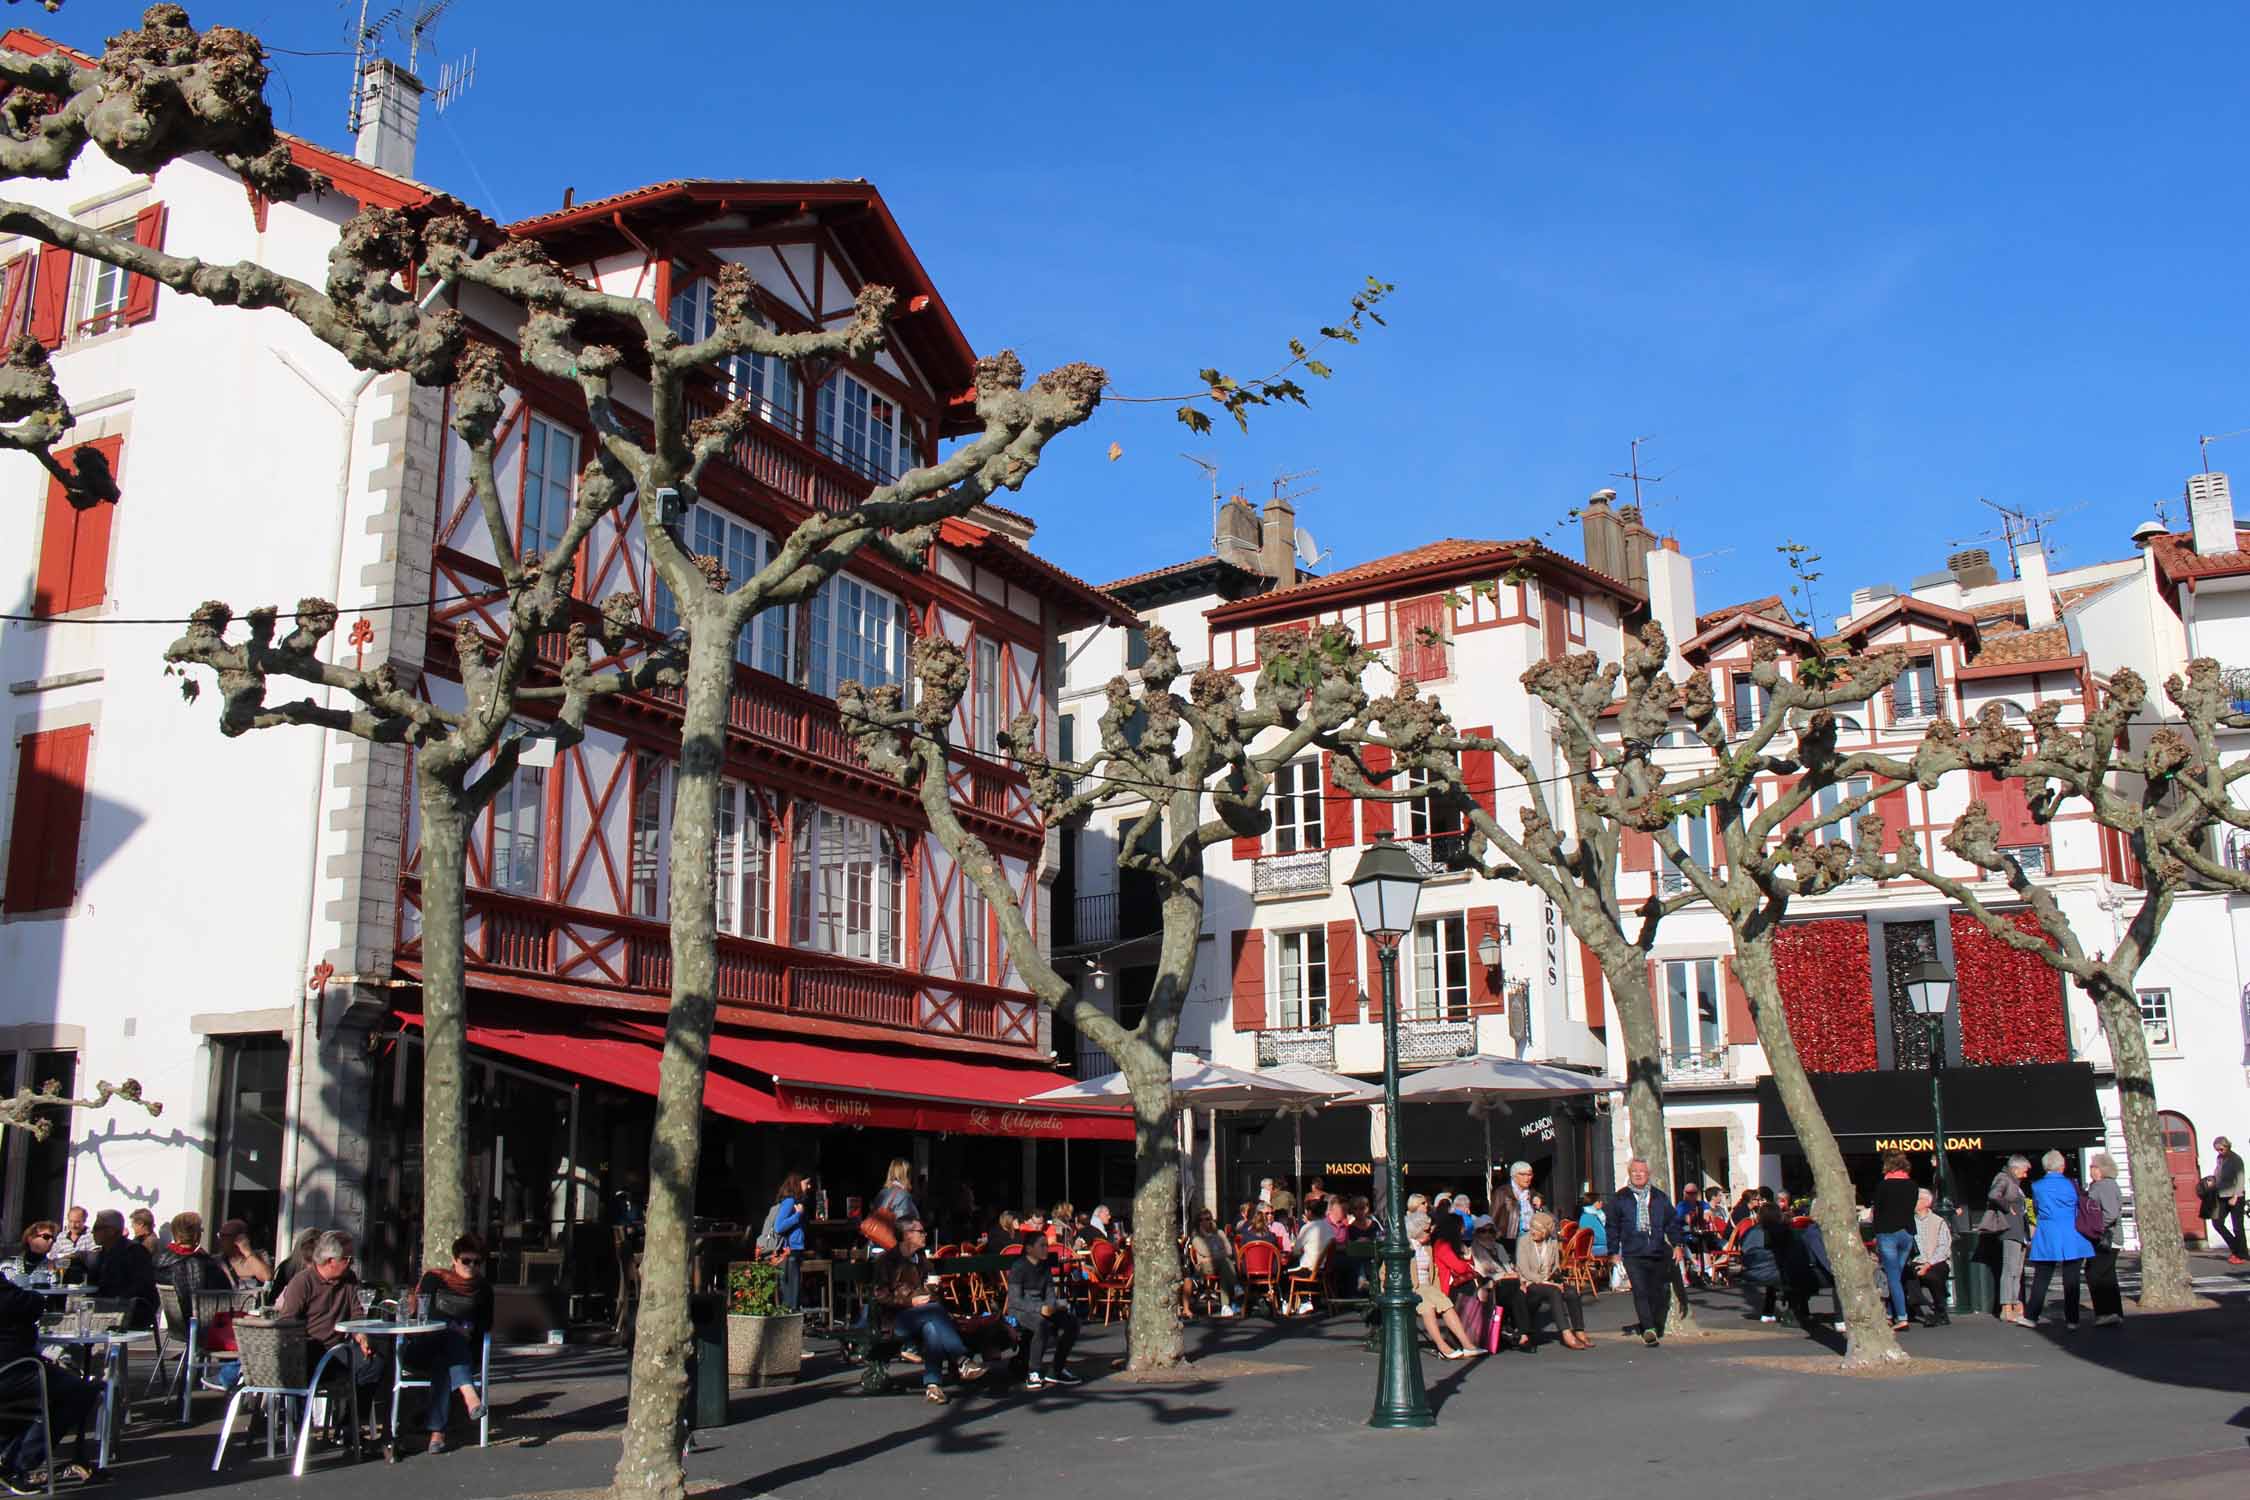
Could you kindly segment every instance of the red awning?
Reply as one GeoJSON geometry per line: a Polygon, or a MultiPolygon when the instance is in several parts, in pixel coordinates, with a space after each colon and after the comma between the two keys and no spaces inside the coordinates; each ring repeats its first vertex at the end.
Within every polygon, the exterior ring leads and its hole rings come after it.
{"type": "MultiPolygon", "coordinates": [[[[715,1061],[770,1076],[784,1120],[805,1124],[845,1124],[914,1130],[1045,1138],[1127,1141],[1135,1134],[1131,1115],[1115,1109],[1066,1109],[1024,1105],[1023,1100],[1069,1080],[1049,1069],[960,1061],[942,1056],[841,1048],[814,1043],[724,1033],[713,1036],[710,1054],[715,1061]]],[[[651,1038],[662,1037],[661,1028],[645,1022],[621,1020],[610,1023],[619,1030],[651,1038]]]]}
{"type": "MultiPolygon", "coordinates": [[[[468,1044],[653,1097],[657,1092],[662,1047],[646,1039],[608,1034],[571,1034],[472,1024],[467,1029],[468,1044]]],[[[797,1118],[771,1094],[734,1078],[714,1073],[706,1078],[704,1098],[705,1109],[750,1124],[795,1123],[797,1118]]],[[[402,1023],[419,1028],[423,1017],[414,1013],[400,1013],[402,1023]]]]}

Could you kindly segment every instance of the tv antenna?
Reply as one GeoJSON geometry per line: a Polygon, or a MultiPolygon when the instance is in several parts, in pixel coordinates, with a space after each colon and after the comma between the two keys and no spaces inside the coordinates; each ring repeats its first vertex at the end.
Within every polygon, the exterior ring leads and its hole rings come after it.
{"type": "Polygon", "coordinates": [[[2250,427],[2217,434],[2199,435],[2198,440],[2203,472],[2209,473],[2208,448],[2212,443],[2250,435],[2250,427]]]}
{"type": "Polygon", "coordinates": [[[1217,516],[1223,503],[1220,481],[1220,466],[1214,461],[1205,457],[1182,452],[1179,456],[1205,472],[1210,483],[1212,511],[1211,524],[1211,535],[1215,544],[1217,536],[1217,516]]]}
{"type": "Polygon", "coordinates": [[[1639,469],[1638,450],[1643,444],[1653,441],[1653,435],[1633,438],[1630,442],[1630,462],[1628,471],[1611,471],[1609,477],[1630,480],[1633,487],[1633,502],[1636,507],[1643,506],[1642,487],[1644,483],[1653,484],[1659,483],[1670,477],[1670,472],[1663,474],[1646,474],[1639,469]]]}
{"type": "Polygon", "coordinates": [[[1276,501],[1292,500],[1319,491],[1320,485],[1307,485],[1302,488],[1284,492],[1287,486],[1299,480],[1311,478],[1321,472],[1317,469],[1276,474],[1272,482],[1273,495],[1276,501]]]}
{"type": "Polygon", "coordinates": [[[2063,510],[2032,513],[1979,496],[1978,502],[1997,513],[2001,519],[1998,528],[1969,537],[1949,540],[1948,547],[1958,547],[1964,542],[1999,540],[2006,546],[2011,577],[2020,578],[2019,551],[2026,543],[2043,546],[2045,530],[2066,514],[2083,507],[2083,503],[2063,510]]]}
{"type": "MultiPolygon", "coordinates": [[[[420,54],[429,42],[439,22],[458,0],[417,0],[410,17],[405,7],[394,5],[376,11],[373,0],[359,0],[356,23],[348,27],[354,59],[346,128],[356,137],[372,94],[370,76],[373,63],[384,54],[386,41],[394,45],[403,40],[407,54],[405,68],[410,73],[418,73],[420,54]]],[[[432,99],[434,109],[441,114],[464,94],[475,82],[477,57],[475,49],[465,56],[441,66],[432,99]]]]}

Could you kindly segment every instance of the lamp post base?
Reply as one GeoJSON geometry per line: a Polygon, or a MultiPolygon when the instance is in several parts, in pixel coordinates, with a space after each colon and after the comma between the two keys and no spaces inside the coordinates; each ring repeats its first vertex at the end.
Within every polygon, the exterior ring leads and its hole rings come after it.
{"type": "Polygon", "coordinates": [[[1418,1300],[1410,1287],[1412,1252],[1395,1258],[1387,1250],[1382,1259],[1385,1287],[1375,1300],[1379,1315],[1380,1361],[1376,1399],[1368,1426],[1379,1429],[1427,1428],[1435,1425],[1423,1381],[1415,1329],[1418,1300]]]}

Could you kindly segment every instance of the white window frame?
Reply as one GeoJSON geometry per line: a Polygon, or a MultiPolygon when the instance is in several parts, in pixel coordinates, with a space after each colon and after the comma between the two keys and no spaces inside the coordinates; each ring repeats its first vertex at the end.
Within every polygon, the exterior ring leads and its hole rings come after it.
{"type": "Polygon", "coordinates": [[[1273,811],[1271,838],[1273,854],[1317,851],[1325,847],[1320,766],[1316,758],[1288,762],[1276,770],[1270,800],[1273,811]]]}
{"type": "Polygon", "coordinates": [[[773,826],[763,804],[752,788],[740,782],[721,780],[714,852],[714,889],[717,927],[721,932],[762,941],[772,941],[773,826]]]}
{"type": "Polygon", "coordinates": [[[820,587],[808,606],[810,623],[806,685],[815,693],[832,698],[840,682],[854,677],[865,686],[904,685],[909,621],[904,605],[889,593],[850,574],[836,574],[820,587]],[[845,635],[846,625],[854,627],[854,634],[845,635]]]}
{"type": "MultiPolygon", "coordinates": [[[[1673,833],[1691,860],[1706,870],[1712,868],[1710,823],[1707,813],[1684,814],[1674,822],[1673,833]]],[[[1655,849],[1660,888],[1668,894],[1684,890],[1688,882],[1686,874],[1672,863],[1667,854],[1659,844],[1655,849]]]]}
{"type": "Polygon", "coordinates": [[[865,476],[881,482],[891,481],[914,467],[918,459],[919,430],[914,418],[900,403],[847,371],[839,371],[823,382],[818,394],[816,430],[822,452],[865,476]]]}
{"type": "MultiPolygon", "coordinates": [[[[727,397],[746,401],[763,422],[797,433],[801,403],[801,383],[792,365],[774,355],[740,354],[726,357],[717,368],[727,397]]],[[[684,342],[697,343],[711,336],[717,328],[713,282],[709,277],[696,277],[674,293],[666,320],[684,342]]],[[[761,326],[772,326],[760,318],[761,326]]]]}
{"type": "Polygon", "coordinates": [[[1417,921],[1410,941],[1409,993],[1403,1019],[1423,1021],[1464,1021],[1470,1019],[1470,958],[1466,937],[1466,915],[1453,913],[1425,917],[1417,921]]]}
{"type": "Polygon", "coordinates": [[[1895,722],[1902,723],[1922,721],[1937,717],[1940,689],[1934,656],[1913,657],[1894,685],[1893,694],[1896,705],[1895,722]],[[1926,680],[1926,694],[1918,685],[1926,680]],[[1918,684],[1913,690],[1909,691],[1909,683],[1918,684]]]}
{"type": "Polygon", "coordinates": [[[1406,812],[1406,838],[1415,841],[1429,841],[1437,838],[1459,836],[1464,832],[1464,820],[1457,810],[1449,808],[1442,813],[1434,805],[1429,794],[1430,782],[1426,772],[1409,772],[1408,788],[1415,794],[1404,804],[1406,812]],[[1441,817],[1451,818],[1448,826],[1437,826],[1441,817]]]}
{"type": "Polygon", "coordinates": [[[628,900],[633,915],[652,920],[664,920],[669,916],[668,859],[671,817],[675,790],[672,762],[652,751],[634,751],[634,802],[629,814],[628,900]]]}
{"type": "Polygon", "coordinates": [[[1669,1068],[1690,1072],[1708,1065],[1707,1061],[1725,1049],[1724,1003],[1725,995],[1722,959],[1714,956],[1659,961],[1659,993],[1656,997],[1664,1055],[1669,1068]]]}
{"type": "Polygon", "coordinates": [[[976,639],[973,674],[971,739],[974,749],[984,755],[997,756],[999,752],[1002,644],[990,638],[981,636],[976,639]]]}
{"type": "Polygon", "coordinates": [[[519,764],[514,775],[495,794],[490,804],[489,888],[537,898],[544,897],[545,808],[545,767],[519,764]]]}
{"type": "Polygon", "coordinates": [[[1274,933],[1274,981],[1270,990],[1273,1008],[1269,1023],[1279,1029],[1319,1029],[1331,1025],[1329,1004],[1329,961],[1325,927],[1311,927],[1274,933]]]}
{"type": "Polygon", "coordinates": [[[902,962],[904,947],[901,925],[904,917],[903,860],[887,828],[813,803],[800,803],[796,813],[792,854],[792,937],[794,946],[889,964],[902,962]]]}
{"type": "Polygon", "coordinates": [[[1747,672],[1737,672],[1730,675],[1729,717],[1737,736],[1744,734],[1761,723],[1771,707],[1773,692],[1761,685],[1747,672]]]}
{"type": "Polygon", "coordinates": [[[558,545],[567,529],[575,501],[579,445],[578,434],[565,425],[533,411],[527,424],[516,542],[519,558],[542,555],[558,545]],[[555,472],[557,439],[569,443],[568,458],[559,477],[555,472]]]}
{"type": "Polygon", "coordinates": [[[979,984],[991,984],[988,934],[991,907],[982,890],[964,874],[960,879],[960,979],[979,984]]]}
{"type": "MultiPolygon", "coordinates": [[[[75,321],[65,332],[66,338],[93,338],[123,327],[133,276],[127,270],[87,256],[78,256],[86,268],[79,281],[75,321]]],[[[98,232],[128,242],[135,240],[135,220],[129,219],[98,232]]],[[[24,299],[26,307],[30,306],[32,285],[27,278],[24,299]]]]}
{"type": "Polygon", "coordinates": [[[2153,1052],[2173,1053],[2178,1047],[2176,1012],[2172,1002],[2172,992],[2168,987],[2141,989],[2136,992],[2139,1013],[2148,1048],[2153,1052]]]}
{"type": "MultiPolygon", "coordinates": [[[[703,502],[689,509],[679,538],[690,555],[716,556],[729,573],[730,588],[737,587],[770,564],[779,546],[768,533],[703,502]]],[[[789,681],[795,681],[799,658],[797,605],[789,604],[760,610],[736,637],[735,656],[737,663],[789,681]]],[[[680,628],[677,604],[669,587],[659,577],[654,584],[653,625],[660,633],[668,635],[680,628]]]]}
{"type": "MultiPolygon", "coordinates": [[[[1815,819],[1825,815],[1846,802],[1866,795],[1871,789],[1871,779],[1867,777],[1853,777],[1840,784],[1833,783],[1819,789],[1813,800],[1813,815],[1815,819]]],[[[1843,844],[1848,846],[1856,844],[1858,822],[1873,811],[1873,804],[1868,804],[1849,816],[1818,828],[1815,842],[1820,845],[1843,844]]]]}

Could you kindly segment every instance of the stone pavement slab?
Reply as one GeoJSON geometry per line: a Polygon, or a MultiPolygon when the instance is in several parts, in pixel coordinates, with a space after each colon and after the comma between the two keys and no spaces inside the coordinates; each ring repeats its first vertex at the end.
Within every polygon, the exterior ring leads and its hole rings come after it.
{"type": "MultiPolygon", "coordinates": [[[[1122,1329],[1092,1329],[1076,1363],[1087,1384],[1033,1395],[995,1382],[938,1408],[914,1392],[862,1398],[856,1374],[823,1355],[796,1385],[736,1395],[731,1426],[700,1435],[688,1469],[697,1492],[779,1500],[916,1500],[1064,1487],[1076,1500],[1343,1487],[1617,1495],[1646,1492],[1654,1469],[1692,1453],[1727,1500],[1847,1492],[1857,1500],[2029,1500],[2102,1493],[2146,1500],[2242,1500],[2250,1483],[2250,1283],[2237,1281],[2210,1311],[2129,1320],[2123,1329],[2021,1331],[1982,1317],[1904,1336],[1919,1360],[1906,1375],[1870,1379],[1834,1373],[1840,1339],[1746,1322],[1732,1296],[1698,1297],[1715,1337],[1649,1349],[1614,1333],[1630,1314],[1628,1298],[1606,1295],[1588,1311],[1597,1348],[1423,1364],[1439,1424],[1426,1432],[1378,1433],[1365,1428],[1377,1362],[1359,1346],[1357,1320],[1204,1324],[1190,1331],[1200,1367],[1160,1381],[1134,1381],[1112,1368],[1123,1351],[1122,1329]]],[[[301,1486],[238,1434],[224,1475],[208,1474],[215,1422],[184,1433],[138,1431],[108,1492],[122,1500],[216,1489],[251,1500],[594,1495],[607,1483],[625,1396],[620,1352],[576,1349],[508,1362],[492,1448],[357,1465],[320,1457],[301,1486]]]]}

